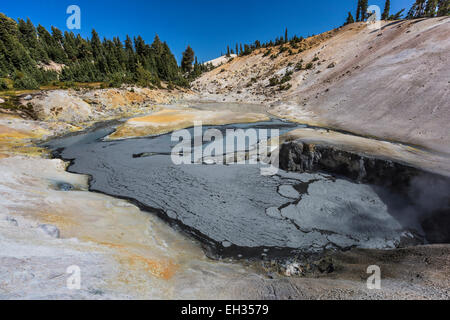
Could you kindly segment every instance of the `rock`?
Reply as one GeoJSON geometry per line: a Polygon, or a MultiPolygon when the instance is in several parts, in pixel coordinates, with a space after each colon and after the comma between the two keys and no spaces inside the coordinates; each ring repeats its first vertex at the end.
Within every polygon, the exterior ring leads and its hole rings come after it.
{"type": "MultiPolygon", "coordinates": [[[[297,140],[282,144],[279,155],[280,168],[287,171],[308,172],[317,172],[322,171],[328,173],[342,175],[356,182],[369,183],[398,189],[409,186],[412,179],[419,175],[423,176],[425,173],[413,167],[405,165],[389,160],[362,154],[324,143],[320,144],[307,143],[301,140],[297,140]]],[[[436,175],[426,173],[431,179],[442,180],[436,175]]]]}
{"type": "Polygon", "coordinates": [[[73,185],[69,183],[62,182],[58,182],[60,183],[57,183],[57,189],[61,191],[70,191],[75,189],[73,185]]]}
{"type": "Polygon", "coordinates": [[[232,243],[226,240],[222,242],[222,246],[226,248],[230,247],[232,244],[232,243]]]}
{"type": "Polygon", "coordinates": [[[4,103],[6,101],[4,99],[0,98],[0,104],[4,103]]]}
{"type": "MultiPolygon", "coordinates": [[[[93,108],[86,102],[74,93],[63,90],[53,90],[55,91],[50,91],[41,96],[37,96],[33,101],[33,108],[36,114],[40,119],[64,121],[66,122],[75,123],[87,121],[93,116],[93,108]]],[[[27,100],[28,96],[23,99],[27,100]]]]}
{"type": "Polygon", "coordinates": [[[32,99],[32,96],[30,95],[28,95],[23,98],[23,99],[28,101],[32,99]]]}
{"type": "Polygon", "coordinates": [[[35,276],[32,272],[26,271],[15,271],[14,273],[13,271],[12,277],[14,280],[22,283],[26,283],[35,278],[35,276]]]}
{"type": "Polygon", "coordinates": [[[296,263],[293,263],[288,265],[287,266],[285,271],[285,275],[289,277],[293,276],[297,276],[302,274],[303,272],[303,268],[299,265],[301,264],[296,263]]]}
{"type": "Polygon", "coordinates": [[[18,224],[17,220],[9,216],[7,216],[6,218],[6,222],[7,221],[11,224],[17,227],[18,225],[18,224]]]}
{"type": "Polygon", "coordinates": [[[328,67],[329,68],[333,68],[337,65],[335,64],[337,63],[333,62],[329,64],[328,67]]]}
{"type": "Polygon", "coordinates": [[[215,164],[215,161],[211,159],[205,159],[204,161],[203,159],[203,164],[206,165],[211,165],[215,164]]]}
{"type": "Polygon", "coordinates": [[[327,258],[321,259],[317,264],[317,266],[318,270],[322,273],[331,273],[334,271],[334,267],[332,259],[333,258],[327,258]]]}
{"type": "Polygon", "coordinates": [[[39,226],[40,229],[48,235],[54,238],[59,238],[60,236],[60,231],[56,226],[47,224],[43,224],[39,226]]]}
{"type": "Polygon", "coordinates": [[[322,155],[316,152],[315,151],[314,145],[304,143],[300,141],[295,141],[282,144],[279,157],[280,161],[280,168],[287,171],[296,171],[301,172],[310,171],[314,171],[314,170],[322,155]]]}

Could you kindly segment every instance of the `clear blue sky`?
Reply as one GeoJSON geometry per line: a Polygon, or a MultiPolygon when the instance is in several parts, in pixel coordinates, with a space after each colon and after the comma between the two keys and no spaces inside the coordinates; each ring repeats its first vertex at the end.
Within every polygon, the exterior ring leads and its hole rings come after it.
{"type": "MultiPolygon", "coordinates": [[[[189,43],[201,61],[211,60],[226,51],[227,44],[234,48],[236,43],[249,43],[255,40],[266,41],[284,35],[284,30],[287,26],[290,35],[306,36],[323,32],[342,25],[350,10],[355,17],[357,0],[195,0],[87,0],[1,0],[0,11],[13,19],[29,17],[35,25],[41,24],[49,30],[52,25],[64,31],[68,30],[66,26],[67,15],[66,10],[69,5],[76,4],[81,8],[82,22],[80,33],[84,37],[90,36],[92,28],[96,29],[100,36],[110,38],[117,35],[124,41],[126,33],[132,36],[141,35],[148,43],[152,42],[155,33],[159,34],[160,38],[168,43],[179,61],[182,52],[189,43]]],[[[391,12],[396,12],[403,8],[409,9],[415,0],[391,0],[391,12]]],[[[379,5],[383,11],[385,0],[369,0],[369,5],[379,5]]]]}

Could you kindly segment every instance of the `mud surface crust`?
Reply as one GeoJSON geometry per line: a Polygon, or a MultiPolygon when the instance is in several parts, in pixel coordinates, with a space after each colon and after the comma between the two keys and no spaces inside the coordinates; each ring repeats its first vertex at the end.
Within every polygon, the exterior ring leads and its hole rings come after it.
{"type": "MultiPolygon", "coordinates": [[[[367,248],[393,248],[399,245],[403,237],[409,235],[406,231],[410,226],[402,225],[390,212],[377,187],[356,183],[324,174],[290,173],[280,170],[273,176],[260,175],[261,165],[238,164],[226,165],[174,165],[169,153],[176,142],[172,142],[170,135],[110,142],[101,140],[112,130],[104,128],[96,131],[53,141],[47,146],[59,150],[61,158],[73,160],[69,171],[91,175],[90,189],[112,195],[132,199],[148,210],[158,213],[169,221],[173,222],[204,242],[216,254],[224,256],[257,256],[289,251],[294,247],[298,251],[315,253],[329,248],[342,249],[354,247],[367,248]]],[[[254,126],[261,128],[280,127],[282,132],[292,129],[292,124],[267,122],[263,123],[236,126],[244,129],[254,126]]],[[[219,127],[223,132],[225,128],[236,128],[232,125],[219,127]]]]}

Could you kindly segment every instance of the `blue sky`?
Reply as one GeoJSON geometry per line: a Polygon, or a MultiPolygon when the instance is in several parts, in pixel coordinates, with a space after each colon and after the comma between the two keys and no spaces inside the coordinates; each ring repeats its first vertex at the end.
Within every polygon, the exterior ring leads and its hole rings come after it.
{"type": "MultiPolygon", "coordinates": [[[[90,36],[92,28],[96,29],[100,36],[110,38],[118,35],[123,41],[127,33],[131,36],[141,35],[147,42],[151,43],[156,33],[167,42],[179,61],[182,52],[190,43],[200,61],[210,60],[225,52],[228,43],[233,49],[236,43],[249,43],[255,40],[266,41],[282,35],[287,26],[290,35],[306,36],[320,33],[339,26],[345,21],[348,11],[355,15],[357,0],[278,0],[167,0],[89,0],[26,0],[1,0],[0,11],[12,18],[30,18],[35,25],[41,24],[49,30],[52,25],[64,31],[68,30],[66,26],[67,15],[66,10],[69,5],[76,4],[81,8],[81,28],[79,32],[84,37],[90,36]]],[[[409,9],[415,0],[391,0],[391,12],[396,12],[403,8],[409,9]]],[[[369,0],[369,5],[379,5],[383,11],[385,0],[369,0]]]]}

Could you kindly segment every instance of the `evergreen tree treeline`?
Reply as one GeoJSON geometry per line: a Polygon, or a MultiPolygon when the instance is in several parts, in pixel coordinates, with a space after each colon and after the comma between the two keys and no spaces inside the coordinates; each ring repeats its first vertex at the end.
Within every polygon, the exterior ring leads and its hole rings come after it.
{"type": "Polygon", "coordinates": [[[450,0],[416,0],[415,2],[409,11],[406,18],[409,19],[414,19],[418,18],[431,17],[446,16],[450,15],[450,0]]]}
{"type": "MultiPolygon", "coordinates": [[[[407,14],[406,19],[413,19],[429,17],[434,17],[445,16],[450,15],[450,0],[416,0],[415,2],[407,14]]],[[[356,19],[357,22],[364,21],[368,18],[367,10],[368,8],[368,0],[358,0],[357,4],[356,19]]],[[[400,19],[405,9],[403,9],[396,13],[391,15],[390,12],[391,0],[386,0],[384,10],[381,16],[381,20],[396,20],[400,19]]],[[[352,23],[353,16],[349,13],[345,24],[352,23]]]]}
{"type": "Polygon", "coordinates": [[[71,32],[62,32],[53,26],[50,32],[40,25],[35,27],[29,19],[15,21],[0,12],[0,90],[12,85],[17,88],[34,89],[54,81],[75,82],[108,82],[113,86],[119,86],[124,83],[134,83],[144,86],[154,85],[159,86],[161,80],[177,85],[184,86],[188,85],[188,81],[184,78],[175,58],[166,42],[162,42],[156,34],[152,45],[147,45],[140,35],[132,40],[128,35],[124,43],[117,37],[101,40],[97,32],[93,29],[91,39],[85,39],[71,32]],[[54,71],[45,71],[43,66],[53,62],[66,65],[59,74],[54,71]]]}
{"type": "MultiPolygon", "coordinates": [[[[300,42],[305,38],[295,35],[290,38],[288,36],[288,29],[286,28],[283,36],[277,37],[273,40],[266,42],[262,43],[261,41],[257,40],[253,43],[249,44],[236,44],[235,54],[239,56],[243,56],[251,54],[254,50],[262,48],[269,48],[289,43],[294,45],[300,42]]],[[[227,56],[229,56],[229,52],[233,53],[233,50],[229,51],[230,46],[227,46],[227,56]]]]}
{"type": "Polygon", "coordinates": [[[381,17],[382,20],[388,20],[390,16],[389,14],[390,10],[390,0],[386,0],[385,5],[385,7],[381,17]]]}

